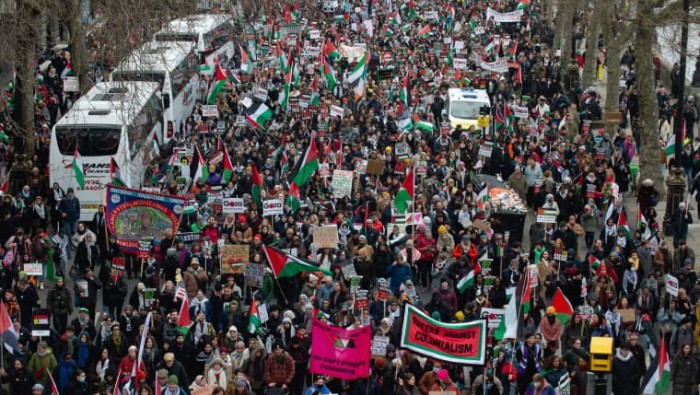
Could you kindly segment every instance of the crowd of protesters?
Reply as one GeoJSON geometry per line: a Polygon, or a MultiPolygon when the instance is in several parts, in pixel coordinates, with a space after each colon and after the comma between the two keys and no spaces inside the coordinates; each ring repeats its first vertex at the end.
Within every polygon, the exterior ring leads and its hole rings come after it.
{"type": "MultiPolygon", "coordinates": [[[[624,67],[628,89],[621,88],[619,103],[625,119],[618,130],[592,131],[590,122],[603,118],[596,89],[565,84],[567,62],[553,46],[554,31],[544,22],[543,2],[510,1],[410,2],[372,2],[364,6],[345,1],[321,20],[306,21],[290,10],[258,10],[256,41],[247,55],[257,58],[255,74],[241,72],[241,53],[221,62],[235,78],[215,101],[221,119],[202,117],[209,77],[204,76],[197,109],[149,170],[148,185],[168,194],[189,196],[195,213],[183,215],[178,232],[167,232],[144,264],[119,250],[117,235],[107,234],[102,207],[92,221],[81,222],[81,205],[73,190],[46,181],[49,129],[70,104],[59,81],[71,58],[66,52],[41,71],[37,95],[38,143],[24,187],[6,191],[0,203],[3,301],[19,339],[4,352],[0,377],[14,395],[118,393],[161,394],[280,394],[427,395],[433,391],[494,394],[555,394],[562,377],[569,376],[571,393],[586,394],[590,339],[599,336],[614,338],[613,393],[640,394],[640,383],[663,339],[670,355],[673,393],[688,394],[697,390],[699,368],[693,356],[700,341],[700,283],[694,251],[685,243],[693,216],[684,202],[671,215],[671,234],[665,235],[655,209],[660,197],[651,180],[638,180],[630,167],[638,149],[637,123],[639,108],[634,69],[638,54],[627,50],[621,61],[605,58],[603,45],[595,55],[601,67],[624,67]],[[482,308],[505,308],[508,289],[517,285],[527,270],[538,277],[530,312],[519,316],[518,339],[490,339],[487,366],[461,366],[424,357],[399,347],[404,304],[411,303],[442,323],[480,320],[482,308]],[[390,337],[385,356],[374,356],[368,378],[350,382],[309,373],[311,323],[314,317],[342,327],[371,326],[373,334],[390,337]],[[217,241],[250,245],[250,263],[266,263],[263,244],[288,249],[332,272],[332,276],[307,273],[277,280],[268,269],[259,288],[247,286],[242,275],[219,274],[217,241]],[[330,170],[356,170],[350,195],[335,198],[331,180],[318,171],[298,190],[300,205],[286,204],[283,216],[265,217],[253,198],[254,170],[261,172],[265,198],[288,199],[294,172],[314,138],[319,162],[330,170]],[[491,99],[493,120],[527,106],[527,118],[508,118],[488,128],[443,128],[446,90],[456,87],[485,88],[491,99]],[[499,175],[529,208],[530,226],[520,239],[509,238],[490,203],[479,204],[477,174],[499,175]],[[222,163],[211,163],[208,178],[182,184],[169,166],[173,152],[198,148],[208,161],[225,148],[233,161],[233,174],[224,184],[222,163]],[[277,67],[266,67],[264,52],[293,57],[300,67],[289,96],[310,98],[318,88],[322,100],[315,112],[280,108],[279,97],[286,79],[277,67]],[[425,160],[426,173],[417,177],[411,211],[422,214],[416,226],[397,226],[392,203],[408,171],[425,160]],[[265,103],[275,114],[263,128],[236,122],[256,86],[269,89],[265,103]],[[347,81],[358,60],[333,54],[341,46],[359,48],[361,42],[370,56],[367,83],[360,95],[347,81]],[[363,276],[359,286],[376,294],[378,278],[388,279],[392,296],[387,300],[372,299],[369,309],[354,309],[351,275],[363,276]],[[220,186],[224,197],[246,198],[247,211],[241,214],[224,214],[206,196],[220,186]],[[338,248],[316,248],[312,242],[315,226],[338,224],[338,248]],[[34,306],[50,308],[51,336],[32,336],[34,306]],[[559,288],[575,309],[571,320],[562,325],[550,303],[559,288]],[[462,292],[456,286],[485,256],[495,262],[488,274],[476,273],[475,284],[462,292]],[[519,22],[486,20],[487,8],[510,13],[522,4],[525,10],[519,22]],[[40,299],[41,279],[24,273],[22,263],[42,262],[49,291],[40,299]],[[252,303],[266,306],[267,316],[261,331],[250,331],[249,312],[252,303]],[[433,124],[432,130],[400,128],[406,116],[433,124]],[[664,275],[673,274],[680,284],[676,298],[664,290],[664,275]],[[276,38],[282,25],[306,25],[295,37],[276,38]],[[385,164],[380,174],[366,174],[358,169],[376,158],[385,164]],[[190,328],[178,328],[182,299],[188,299],[190,328]],[[501,58],[508,58],[508,72],[496,73],[483,68],[501,58]],[[538,208],[556,212],[555,224],[536,221],[538,208]],[[337,82],[333,87],[319,67],[322,61],[332,66],[337,82]],[[624,206],[624,198],[636,194],[638,210],[624,206]],[[179,233],[201,231],[199,240],[183,240],[179,233]],[[112,267],[114,257],[126,257],[125,271],[112,267]],[[321,48],[318,57],[302,56],[308,46],[321,48]],[[484,142],[494,143],[489,158],[479,149],[484,142]],[[456,58],[467,58],[467,69],[455,69],[456,58]],[[341,106],[345,116],[330,116],[331,106],[341,106]],[[142,336],[147,336],[140,364],[137,359],[142,336]],[[320,38],[310,39],[307,30],[321,30],[320,38]],[[147,329],[142,326],[149,311],[153,320],[147,329]],[[131,290],[126,280],[139,278],[131,290]],[[397,154],[399,144],[410,152],[397,154]],[[76,287],[65,285],[69,275],[76,287]]],[[[680,159],[693,190],[699,189],[697,145],[693,132],[698,119],[694,98],[684,100],[689,140],[680,159]]],[[[659,86],[660,138],[667,139],[671,95],[659,86]]],[[[21,147],[0,143],[3,165],[21,147]]],[[[576,15],[578,31],[587,14],[576,15]]]]}

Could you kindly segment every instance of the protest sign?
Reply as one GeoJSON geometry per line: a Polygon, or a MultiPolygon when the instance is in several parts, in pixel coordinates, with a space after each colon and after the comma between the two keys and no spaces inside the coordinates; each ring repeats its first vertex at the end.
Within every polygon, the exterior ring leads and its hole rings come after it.
{"type": "Polygon", "coordinates": [[[89,291],[88,284],[86,280],[80,280],[76,281],[76,288],[77,294],[79,298],[85,298],[89,297],[89,291]]]}
{"type": "Polygon", "coordinates": [[[203,105],[202,108],[202,117],[213,117],[217,118],[219,117],[219,113],[218,108],[216,105],[203,105]]]}
{"type": "Polygon", "coordinates": [[[190,393],[192,395],[212,395],[214,390],[217,386],[213,384],[208,386],[202,387],[197,387],[191,390],[190,393]]]}
{"type": "Polygon", "coordinates": [[[278,199],[271,199],[269,200],[265,200],[262,205],[263,205],[263,216],[267,216],[282,215],[284,211],[284,205],[282,200],[278,199]]]}
{"type": "Polygon", "coordinates": [[[347,276],[350,280],[350,291],[353,295],[354,294],[359,290],[361,279],[362,281],[363,276],[356,275],[354,276],[347,276]]]}
{"type": "Polygon", "coordinates": [[[243,198],[226,198],[222,200],[222,212],[225,214],[230,214],[243,213],[246,211],[246,207],[245,202],[243,198]]]}
{"type": "Polygon", "coordinates": [[[514,11],[501,13],[496,11],[491,8],[487,9],[486,17],[487,21],[493,17],[495,22],[504,23],[515,23],[520,22],[523,15],[523,9],[518,10],[514,11]]]}
{"type": "Polygon", "coordinates": [[[338,170],[334,170],[332,179],[331,186],[333,190],[333,196],[337,198],[342,198],[346,196],[350,196],[352,193],[352,184],[354,175],[352,171],[338,170]]]}
{"type": "Polygon", "coordinates": [[[347,329],[328,325],[314,318],[312,326],[312,343],[310,359],[310,373],[324,375],[341,379],[350,380],[365,378],[370,374],[371,329],[368,325],[355,329],[347,329]]]}
{"type": "Polygon", "coordinates": [[[369,297],[368,299],[369,292],[368,290],[364,290],[360,289],[355,292],[355,301],[354,308],[360,310],[369,308],[369,297]]]}
{"type": "Polygon", "coordinates": [[[668,274],[666,276],[665,287],[666,293],[670,294],[672,296],[677,297],[678,295],[679,286],[679,282],[678,278],[672,275],[668,274]]]}
{"type": "Polygon", "coordinates": [[[633,323],[635,320],[635,310],[633,309],[619,309],[618,311],[620,315],[620,318],[623,323],[633,323]]]}
{"type": "Polygon", "coordinates": [[[410,350],[436,360],[464,365],[484,365],[487,351],[486,337],[487,331],[485,319],[463,323],[443,323],[433,319],[412,305],[406,304],[404,312],[404,321],[402,325],[400,347],[410,350]]]}
{"type": "Polygon", "coordinates": [[[261,264],[252,263],[248,263],[245,268],[244,275],[245,281],[245,285],[247,286],[259,288],[262,287],[263,278],[265,265],[261,264]]]}
{"type": "Polygon", "coordinates": [[[249,259],[249,245],[224,245],[222,250],[221,263],[221,273],[244,274],[247,263],[249,259]]]}
{"type": "Polygon", "coordinates": [[[23,271],[29,276],[42,276],[43,274],[43,264],[39,263],[25,263],[21,266],[23,266],[23,271]]]}
{"type": "Polygon", "coordinates": [[[313,243],[318,249],[325,248],[329,248],[333,249],[337,248],[339,241],[338,233],[338,229],[337,225],[329,225],[325,226],[321,226],[314,228],[313,237],[313,243]]]}
{"type": "Polygon", "coordinates": [[[342,107],[334,105],[331,105],[330,114],[331,117],[335,116],[342,117],[344,116],[344,110],[342,107]]]}
{"type": "Polygon", "coordinates": [[[122,271],[122,272],[126,270],[126,262],[124,257],[113,257],[111,261],[111,269],[122,271]]]}
{"type": "Polygon", "coordinates": [[[390,338],[387,336],[383,336],[377,335],[372,339],[371,352],[371,356],[386,356],[386,350],[387,346],[390,342],[390,338]]]}
{"type": "Polygon", "coordinates": [[[593,314],[594,314],[594,310],[592,306],[586,305],[581,305],[583,306],[578,306],[577,310],[577,314],[581,316],[583,320],[584,319],[590,319],[593,314]]]}
{"type": "Polygon", "coordinates": [[[389,283],[386,279],[382,278],[378,278],[378,287],[377,298],[381,301],[388,301],[391,295],[391,291],[389,283]]]}
{"type": "Polygon", "coordinates": [[[506,58],[500,58],[492,62],[488,62],[480,61],[479,65],[482,69],[489,72],[502,73],[508,73],[508,64],[506,58]]]}
{"type": "Polygon", "coordinates": [[[41,337],[46,337],[50,336],[50,329],[49,308],[33,308],[32,327],[32,336],[41,337]]]}
{"type": "Polygon", "coordinates": [[[354,172],[358,174],[366,174],[367,170],[368,161],[366,160],[358,160],[354,172]]]}
{"type": "Polygon", "coordinates": [[[160,252],[160,245],[159,241],[165,237],[165,229],[171,229],[173,233],[177,233],[180,215],[186,202],[185,198],[169,196],[116,186],[108,184],[106,193],[107,203],[106,219],[108,229],[111,234],[117,235],[117,241],[122,251],[135,255],[138,251],[139,241],[147,237],[153,237],[155,241],[155,251],[160,252]]]}
{"type": "Polygon", "coordinates": [[[491,141],[485,141],[480,144],[479,148],[478,155],[488,159],[489,157],[490,159],[492,154],[494,143],[491,141]]]}
{"type": "Polygon", "coordinates": [[[321,178],[329,178],[330,176],[330,168],[328,163],[321,163],[320,165],[319,163],[318,173],[321,178]]]}
{"type": "Polygon", "coordinates": [[[559,381],[558,385],[556,389],[556,394],[559,395],[570,395],[571,387],[571,380],[569,376],[570,375],[565,374],[563,375],[562,375],[559,381]]]}
{"type": "Polygon", "coordinates": [[[514,106],[513,108],[514,116],[517,118],[527,118],[529,115],[528,108],[525,106],[514,106]]]}
{"type": "Polygon", "coordinates": [[[537,210],[537,217],[536,222],[541,223],[548,223],[552,224],[556,223],[557,213],[555,210],[547,210],[541,208],[537,210]]]}
{"type": "Polygon", "coordinates": [[[489,308],[481,308],[481,318],[486,319],[488,328],[491,329],[498,328],[499,325],[505,314],[505,309],[489,308]]]}
{"type": "Polygon", "coordinates": [[[380,159],[369,159],[367,164],[366,173],[369,174],[378,175],[382,175],[384,171],[384,161],[380,159]]]}
{"type": "Polygon", "coordinates": [[[468,62],[467,59],[463,58],[454,58],[453,61],[453,66],[455,69],[462,70],[466,70],[468,66],[468,62]]]}
{"type": "Polygon", "coordinates": [[[427,175],[428,171],[428,168],[427,161],[423,160],[424,161],[416,161],[415,170],[415,174],[418,175],[427,175]]]}
{"type": "Polygon", "coordinates": [[[152,240],[151,238],[144,238],[144,239],[138,241],[138,258],[141,259],[148,259],[151,250],[152,240]]]}

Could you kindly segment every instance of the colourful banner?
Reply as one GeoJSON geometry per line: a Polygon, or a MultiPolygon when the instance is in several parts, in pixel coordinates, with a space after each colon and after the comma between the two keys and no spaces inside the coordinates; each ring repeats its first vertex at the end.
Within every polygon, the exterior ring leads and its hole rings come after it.
{"type": "Polygon", "coordinates": [[[413,306],[406,304],[400,347],[404,348],[437,360],[464,365],[485,365],[486,347],[487,326],[486,320],[480,320],[464,323],[444,323],[434,320],[413,306]]]}
{"type": "Polygon", "coordinates": [[[145,238],[152,237],[155,244],[155,250],[159,252],[159,242],[165,235],[166,229],[172,229],[176,235],[181,214],[186,201],[183,197],[167,196],[111,185],[107,186],[107,207],[106,218],[109,232],[117,235],[117,241],[124,252],[137,254],[139,249],[139,241],[145,238]]]}
{"type": "Polygon", "coordinates": [[[370,372],[371,328],[367,326],[351,330],[330,326],[314,318],[312,330],[311,367],[311,373],[325,375],[341,379],[351,380],[368,377],[370,372]]]}

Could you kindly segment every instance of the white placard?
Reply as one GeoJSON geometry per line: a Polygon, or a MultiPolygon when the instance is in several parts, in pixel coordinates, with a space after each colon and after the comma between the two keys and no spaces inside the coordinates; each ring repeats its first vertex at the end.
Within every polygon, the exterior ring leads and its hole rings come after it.
{"type": "Polygon", "coordinates": [[[63,80],[63,91],[66,92],[79,92],[79,82],[78,77],[74,76],[66,76],[63,80]]]}
{"type": "Polygon", "coordinates": [[[454,58],[453,61],[453,65],[455,69],[464,70],[466,70],[468,64],[467,59],[459,58],[454,58]]]}
{"type": "Polygon", "coordinates": [[[309,38],[312,40],[316,40],[320,39],[321,35],[321,34],[320,30],[312,30],[310,31],[309,32],[309,38]]]}
{"type": "Polygon", "coordinates": [[[29,276],[42,276],[43,274],[43,265],[40,263],[27,263],[23,264],[23,271],[29,276]]]}
{"type": "Polygon", "coordinates": [[[463,49],[465,46],[464,41],[458,40],[456,40],[454,44],[455,49],[463,49]]]}
{"type": "Polygon", "coordinates": [[[246,210],[245,202],[243,198],[227,198],[223,200],[223,208],[222,213],[226,214],[234,213],[232,214],[240,213],[244,213],[246,210]]]}
{"type": "Polygon", "coordinates": [[[266,200],[262,202],[263,208],[263,216],[267,216],[282,215],[284,211],[283,201],[279,199],[272,199],[270,200],[266,200]]]}
{"type": "Polygon", "coordinates": [[[674,276],[669,274],[666,277],[665,287],[667,293],[675,297],[677,297],[679,288],[679,283],[678,278],[674,276]]]}
{"type": "Polygon", "coordinates": [[[515,11],[503,13],[498,12],[488,7],[486,15],[486,20],[490,20],[493,16],[495,22],[504,23],[513,23],[520,22],[523,15],[524,10],[520,9],[515,11]]]}
{"type": "Polygon", "coordinates": [[[344,115],[344,110],[342,107],[334,105],[331,105],[330,114],[330,116],[337,116],[342,118],[344,115]]]}
{"type": "Polygon", "coordinates": [[[438,20],[439,18],[438,12],[436,11],[426,11],[423,16],[424,16],[424,19],[429,20],[438,20]]]}
{"type": "Polygon", "coordinates": [[[205,117],[218,117],[219,115],[218,107],[215,105],[203,105],[202,108],[202,116],[205,117]]]}
{"type": "Polygon", "coordinates": [[[267,89],[260,87],[255,87],[254,94],[253,92],[254,98],[264,102],[266,101],[268,97],[268,93],[267,89]]]}
{"type": "Polygon", "coordinates": [[[386,354],[386,350],[387,346],[390,342],[390,338],[387,336],[375,336],[372,340],[371,353],[372,355],[385,356],[386,354]]]}
{"type": "Polygon", "coordinates": [[[528,108],[524,106],[514,106],[513,109],[514,114],[516,118],[527,118],[529,115],[528,108]]]}

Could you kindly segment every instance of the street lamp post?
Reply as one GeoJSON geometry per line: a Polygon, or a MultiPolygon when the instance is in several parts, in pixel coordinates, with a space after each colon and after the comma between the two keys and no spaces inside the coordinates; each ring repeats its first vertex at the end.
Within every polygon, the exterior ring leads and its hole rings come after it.
{"type": "Polygon", "coordinates": [[[672,235],[671,217],[677,208],[679,203],[683,201],[683,197],[687,183],[684,176],[684,172],[681,163],[683,139],[682,135],[685,94],[687,60],[688,34],[689,4],[690,0],[683,0],[683,18],[681,26],[681,39],[678,84],[678,100],[674,120],[674,126],[675,152],[674,163],[670,170],[666,181],[667,189],[667,193],[666,210],[664,218],[664,232],[668,235],[672,235]]]}

